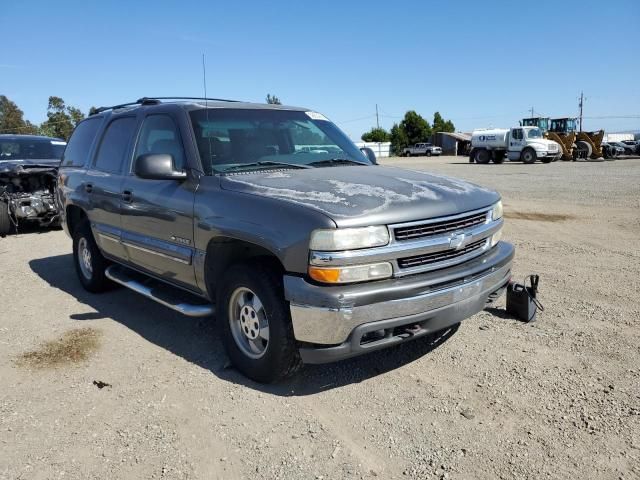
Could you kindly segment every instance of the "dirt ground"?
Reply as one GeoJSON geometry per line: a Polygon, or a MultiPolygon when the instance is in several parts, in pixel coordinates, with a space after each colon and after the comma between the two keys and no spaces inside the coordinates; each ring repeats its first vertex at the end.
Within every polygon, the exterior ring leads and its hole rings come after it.
{"type": "Polygon", "coordinates": [[[294,479],[386,478],[512,479],[640,479],[640,160],[591,163],[469,165],[463,157],[388,159],[384,163],[454,175],[500,190],[504,198],[506,223],[503,238],[517,245],[515,276],[539,272],[545,310],[534,324],[522,324],[505,315],[504,302],[463,322],[457,331],[333,365],[308,367],[287,383],[265,386],[248,381],[230,367],[210,322],[182,317],[123,288],[97,296],[82,291],[72,266],[71,243],[62,231],[31,232],[0,239],[0,380],[0,479],[25,479],[192,479],[271,478],[294,479]]]}

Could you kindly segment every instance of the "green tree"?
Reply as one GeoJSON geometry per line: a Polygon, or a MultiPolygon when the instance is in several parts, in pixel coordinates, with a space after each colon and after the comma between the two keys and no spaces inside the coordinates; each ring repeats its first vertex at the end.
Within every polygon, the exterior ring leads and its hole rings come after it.
{"type": "Polygon", "coordinates": [[[371,130],[362,134],[361,139],[365,142],[386,142],[390,141],[391,136],[389,132],[382,128],[373,127],[371,130]]]}
{"type": "Polygon", "coordinates": [[[34,134],[38,133],[38,127],[23,118],[23,111],[18,108],[17,104],[4,95],[0,95],[0,134],[6,134],[10,133],[17,134],[34,134]]]}
{"type": "Polygon", "coordinates": [[[401,154],[403,149],[409,145],[409,142],[406,135],[405,131],[398,124],[394,124],[390,131],[390,140],[392,144],[392,148],[393,152],[397,155],[401,154]]]}
{"type": "Polygon", "coordinates": [[[435,112],[434,115],[433,125],[432,129],[434,133],[437,132],[455,132],[455,127],[453,123],[449,120],[445,121],[439,112],[435,112]]]}
{"type": "Polygon", "coordinates": [[[431,125],[421,116],[412,110],[406,112],[404,117],[398,126],[395,123],[391,131],[391,136],[392,148],[396,154],[401,153],[403,148],[416,143],[427,142],[432,133],[431,125]]]}
{"type": "Polygon", "coordinates": [[[269,104],[273,104],[280,105],[282,104],[280,100],[277,96],[269,94],[267,94],[266,99],[266,103],[269,104]]]}
{"type": "Polygon", "coordinates": [[[85,116],[78,108],[66,106],[62,98],[54,96],[49,97],[47,112],[47,120],[41,124],[41,129],[42,133],[48,136],[57,137],[68,140],[74,128],[85,116]]]}

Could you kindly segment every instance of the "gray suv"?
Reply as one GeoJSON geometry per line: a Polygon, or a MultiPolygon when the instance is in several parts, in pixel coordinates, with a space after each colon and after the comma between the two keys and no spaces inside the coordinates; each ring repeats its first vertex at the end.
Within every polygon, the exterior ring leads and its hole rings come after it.
{"type": "Polygon", "coordinates": [[[57,200],[65,229],[73,239],[74,262],[80,282],[90,292],[102,292],[115,282],[188,316],[215,316],[220,337],[234,366],[245,375],[260,382],[271,382],[293,373],[303,363],[325,363],[384,348],[451,327],[479,311],[505,289],[510,278],[514,247],[500,239],[503,222],[500,195],[490,190],[445,176],[376,165],[372,152],[363,153],[326,117],[310,109],[209,99],[171,99],[143,98],[134,103],[102,108],[78,125],[68,144],[59,169],[57,200]]]}

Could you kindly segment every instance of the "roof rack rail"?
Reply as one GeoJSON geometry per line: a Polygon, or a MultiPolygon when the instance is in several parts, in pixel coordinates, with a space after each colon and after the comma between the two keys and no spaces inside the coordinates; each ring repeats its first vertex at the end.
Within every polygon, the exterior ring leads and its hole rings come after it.
{"type": "Polygon", "coordinates": [[[93,109],[90,113],[91,116],[108,110],[114,110],[136,105],[154,105],[159,104],[161,100],[199,100],[225,102],[242,102],[238,100],[216,98],[198,97],[143,97],[133,102],[126,103],[110,106],[106,106],[93,109]]]}

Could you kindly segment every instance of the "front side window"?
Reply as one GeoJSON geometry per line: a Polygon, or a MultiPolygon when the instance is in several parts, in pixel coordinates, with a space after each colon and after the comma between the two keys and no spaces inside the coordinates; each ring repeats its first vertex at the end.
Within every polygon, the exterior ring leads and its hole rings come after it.
{"type": "Polygon", "coordinates": [[[158,114],[146,117],[143,123],[138,140],[135,153],[134,158],[144,154],[170,154],[173,158],[175,168],[179,171],[185,169],[185,156],[182,142],[178,128],[174,121],[169,115],[163,114],[158,114]]]}
{"type": "Polygon", "coordinates": [[[99,127],[101,123],[101,118],[95,117],[83,121],[76,127],[69,141],[61,161],[61,166],[83,166],[87,160],[89,152],[97,133],[99,127]]]}
{"type": "Polygon", "coordinates": [[[233,171],[273,168],[274,164],[285,164],[294,167],[318,167],[348,164],[371,164],[352,142],[336,126],[319,114],[311,112],[263,109],[233,109],[211,108],[191,111],[190,115],[204,171],[208,175],[233,171]]]}
{"type": "Polygon", "coordinates": [[[122,168],[131,138],[135,129],[136,121],[135,117],[124,117],[116,119],[110,123],[103,136],[97,155],[95,162],[95,168],[102,171],[113,173],[120,173],[122,168]]]}
{"type": "Polygon", "coordinates": [[[523,138],[522,130],[520,129],[515,129],[513,132],[513,138],[516,140],[522,140],[523,138]]]}

